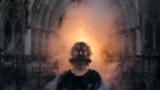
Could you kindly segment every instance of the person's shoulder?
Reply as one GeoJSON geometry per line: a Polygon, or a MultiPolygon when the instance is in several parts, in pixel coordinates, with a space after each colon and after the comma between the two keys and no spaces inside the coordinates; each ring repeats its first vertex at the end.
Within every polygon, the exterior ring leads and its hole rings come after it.
{"type": "Polygon", "coordinates": [[[90,76],[91,75],[95,77],[98,77],[96,76],[101,77],[98,71],[97,71],[93,69],[89,69],[90,76]]]}
{"type": "Polygon", "coordinates": [[[98,71],[91,69],[88,71],[90,72],[89,76],[92,78],[94,78],[94,82],[95,81],[100,83],[101,81],[101,76],[98,72],[98,71]]]}
{"type": "Polygon", "coordinates": [[[95,74],[99,74],[98,71],[97,71],[93,69],[89,69],[89,72],[95,74]]]}
{"type": "Polygon", "coordinates": [[[69,70],[62,72],[60,75],[60,77],[66,77],[70,75],[71,74],[71,70],[69,70]]]}

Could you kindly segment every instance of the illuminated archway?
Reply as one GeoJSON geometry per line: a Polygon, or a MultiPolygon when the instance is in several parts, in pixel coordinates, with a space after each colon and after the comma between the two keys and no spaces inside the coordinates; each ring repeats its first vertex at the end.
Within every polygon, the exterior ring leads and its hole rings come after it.
{"type": "MultiPolygon", "coordinates": [[[[65,13],[65,9],[73,2],[70,0],[54,0],[49,0],[45,1],[41,0],[39,1],[35,1],[33,4],[31,13],[30,24],[32,28],[36,28],[41,29],[45,32],[51,31],[52,32],[56,31],[57,28],[59,23],[62,19],[62,18],[65,13]]],[[[120,11],[122,11],[122,15],[124,19],[125,20],[121,22],[121,26],[124,26],[120,29],[120,33],[121,32],[127,36],[125,39],[130,39],[129,42],[126,42],[126,40],[124,40],[125,44],[126,44],[124,50],[124,54],[135,54],[136,50],[135,51],[136,45],[136,38],[135,34],[139,27],[139,22],[138,18],[139,18],[138,14],[138,10],[136,10],[136,3],[133,1],[125,1],[117,0],[114,2],[118,4],[120,8],[120,11]]]]}

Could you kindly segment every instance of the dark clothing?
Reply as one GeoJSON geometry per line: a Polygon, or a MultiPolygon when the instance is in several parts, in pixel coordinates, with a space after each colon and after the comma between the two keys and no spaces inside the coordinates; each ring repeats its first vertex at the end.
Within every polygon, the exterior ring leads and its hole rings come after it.
{"type": "Polygon", "coordinates": [[[82,76],[76,76],[70,71],[72,70],[69,70],[63,73],[60,77],[57,84],[56,90],[98,90],[99,87],[100,89],[101,82],[101,78],[99,74],[95,70],[91,70],[89,69],[86,74],[85,74],[82,76]]]}

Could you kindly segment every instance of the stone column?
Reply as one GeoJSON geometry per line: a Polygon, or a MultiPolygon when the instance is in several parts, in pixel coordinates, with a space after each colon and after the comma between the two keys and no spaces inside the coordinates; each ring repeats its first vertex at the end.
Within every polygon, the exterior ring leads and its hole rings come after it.
{"type": "Polygon", "coordinates": [[[27,29],[26,31],[27,31],[25,35],[25,55],[30,55],[31,53],[31,37],[32,39],[31,34],[31,29],[27,29]]]}
{"type": "Polygon", "coordinates": [[[141,55],[141,50],[142,52],[141,48],[142,50],[141,37],[140,30],[138,28],[136,31],[136,55],[141,55]]]}

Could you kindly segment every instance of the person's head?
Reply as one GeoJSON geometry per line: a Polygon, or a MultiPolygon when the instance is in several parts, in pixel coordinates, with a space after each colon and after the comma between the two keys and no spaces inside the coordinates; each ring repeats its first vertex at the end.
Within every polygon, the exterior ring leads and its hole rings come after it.
{"type": "Polygon", "coordinates": [[[85,67],[86,66],[91,62],[90,57],[91,53],[90,48],[86,43],[82,42],[78,42],[76,43],[75,43],[71,49],[71,54],[72,58],[70,59],[70,63],[73,65],[79,65],[77,64],[82,65],[80,64],[85,63],[85,67]]]}

